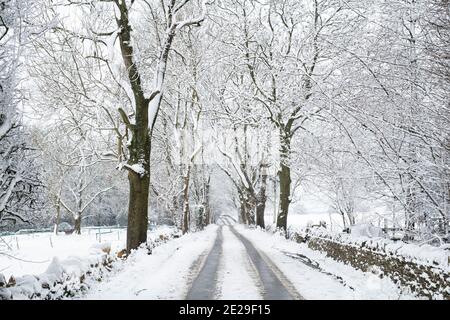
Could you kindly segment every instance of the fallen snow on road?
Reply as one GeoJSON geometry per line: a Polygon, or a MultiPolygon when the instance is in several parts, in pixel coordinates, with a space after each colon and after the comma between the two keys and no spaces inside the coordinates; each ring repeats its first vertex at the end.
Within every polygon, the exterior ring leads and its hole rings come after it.
{"type": "Polygon", "coordinates": [[[192,276],[191,271],[191,267],[205,251],[208,251],[212,246],[216,237],[217,231],[217,225],[210,225],[203,231],[189,234],[177,239],[172,240],[155,248],[152,254],[148,255],[146,250],[139,250],[130,255],[127,260],[123,265],[123,268],[105,282],[100,283],[92,288],[88,294],[82,298],[89,299],[125,299],[129,300],[144,299],[184,299],[192,276]]]}
{"type": "Polygon", "coordinates": [[[317,251],[309,249],[305,244],[301,244],[288,240],[281,236],[276,234],[272,234],[256,229],[249,229],[241,225],[236,225],[235,229],[251,241],[256,248],[267,255],[293,284],[301,295],[306,299],[365,299],[369,300],[384,299],[418,299],[409,292],[402,292],[390,279],[386,278],[380,279],[376,274],[368,272],[362,272],[342,263],[337,262],[321,253],[317,251]],[[313,268],[305,264],[300,261],[285,254],[285,253],[296,254],[300,254],[318,263],[323,272],[313,268]]]}
{"type": "Polygon", "coordinates": [[[258,289],[261,285],[256,271],[250,260],[245,248],[241,241],[231,232],[228,226],[224,226],[222,230],[223,234],[223,240],[222,255],[218,273],[218,294],[217,299],[234,300],[260,300],[262,297],[258,289]]]}

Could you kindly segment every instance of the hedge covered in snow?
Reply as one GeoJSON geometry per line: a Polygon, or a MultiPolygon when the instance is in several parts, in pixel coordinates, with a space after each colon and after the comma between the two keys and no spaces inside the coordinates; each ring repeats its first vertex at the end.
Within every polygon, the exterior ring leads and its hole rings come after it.
{"type": "Polygon", "coordinates": [[[298,242],[306,242],[309,248],[321,251],[333,259],[350,265],[365,272],[369,271],[377,273],[381,277],[387,276],[399,285],[408,287],[416,294],[432,299],[450,299],[450,247],[435,247],[428,245],[419,245],[379,238],[357,237],[345,233],[331,234],[324,228],[312,228],[302,231],[291,232],[290,238],[298,242]]]}
{"type": "MultiPolygon", "coordinates": [[[[21,299],[35,299],[52,300],[73,297],[88,290],[92,281],[100,281],[104,278],[105,274],[109,273],[121,259],[123,252],[115,253],[111,253],[111,247],[108,243],[94,244],[88,257],[71,257],[61,260],[56,257],[54,258],[44,273],[37,275],[26,275],[16,278],[12,276],[8,280],[0,273],[0,300],[21,299]]],[[[152,254],[152,249],[161,244],[169,240],[180,236],[179,231],[174,228],[170,228],[150,235],[147,245],[143,244],[141,250],[147,250],[148,254],[152,254]]]]}

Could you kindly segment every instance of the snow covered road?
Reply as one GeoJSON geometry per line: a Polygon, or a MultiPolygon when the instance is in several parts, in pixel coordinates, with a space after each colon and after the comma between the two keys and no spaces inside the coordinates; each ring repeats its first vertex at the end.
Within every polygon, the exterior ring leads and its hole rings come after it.
{"type": "Polygon", "coordinates": [[[89,299],[233,299],[241,300],[246,299],[297,299],[302,298],[288,282],[286,278],[266,257],[259,253],[251,243],[230,226],[209,226],[205,231],[190,234],[178,239],[173,240],[154,249],[153,254],[147,255],[143,249],[132,254],[121,270],[104,282],[95,286],[84,298],[89,299]]]}
{"type": "Polygon", "coordinates": [[[199,273],[187,295],[187,299],[273,299],[284,300],[293,299],[293,294],[292,296],[273,272],[250,242],[234,231],[232,227],[225,226],[219,229],[218,236],[213,249],[209,255],[200,273],[199,273]]]}
{"type": "Polygon", "coordinates": [[[323,258],[319,253],[309,252],[298,244],[262,231],[249,229],[239,225],[233,226],[224,226],[210,225],[203,231],[190,234],[170,241],[154,249],[152,255],[147,255],[145,250],[140,250],[131,255],[120,270],[106,281],[96,285],[84,298],[89,299],[178,299],[197,300],[220,299],[241,300],[342,299],[389,299],[412,298],[401,293],[391,282],[332,261],[322,260],[320,264],[332,272],[325,272],[309,265],[307,255],[318,261],[323,258]],[[305,259],[296,259],[296,254],[305,259]]]}

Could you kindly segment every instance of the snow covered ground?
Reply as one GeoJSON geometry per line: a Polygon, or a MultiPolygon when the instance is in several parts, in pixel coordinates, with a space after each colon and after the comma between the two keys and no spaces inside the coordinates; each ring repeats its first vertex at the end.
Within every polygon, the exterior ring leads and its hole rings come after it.
{"type": "MultiPolygon", "coordinates": [[[[82,230],[82,235],[58,233],[57,236],[52,233],[40,233],[4,236],[0,237],[0,271],[7,279],[13,274],[15,277],[30,274],[39,274],[45,271],[54,257],[58,257],[61,260],[73,256],[82,258],[90,255],[92,246],[98,243],[111,243],[111,252],[116,252],[125,248],[126,238],[126,229],[117,229],[103,228],[99,230],[86,228],[82,230]]],[[[172,227],[162,226],[153,231],[149,231],[149,238],[156,237],[163,233],[169,233],[172,227]]]]}
{"type": "MultiPolygon", "coordinates": [[[[211,299],[262,299],[264,290],[258,270],[254,266],[242,241],[232,231],[230,226],[223,226],[219,231],[218,226],[212,225],[203,231],[186,235],[163,244],[155,249],[152,255],[147,255],[144,250],[137,251],[124,263],[123,267],[105,281],[94,286],[83,299],[185,299],[195,278],[199,273],[218,236],[223,238],[220,241],[220,261],[214,283],[207,284],[213,288],[211,299]]],[[[287,240],[280,236],[254,229],[249,229],[241,225],[232,227],[250,241],[263,255],[269,265],[273,264],[276,270],[274,270],[286,286],[292,285],[301,296],[306,299],[417,299],[407,291],[403,292],[388,278],[381,279],[374,273],[365,273],[331,259],[316,251],[311,250],[304,245],[287,240]],[[313,265],[317,263],[319,268],[308,265],[312,261],[313,265]],[[294,258],[299,254],[303,255],[302,259],[294,258]]]]}
{"type": "MultiPolygon", "coordinates": [[[[291,204],[289,211],[287,223],[289,228],[297,229],[301,229],[305,227],[309,224],[318,224],[322,221],[326,222],[328,230],[335,232],[341,232],[344,228],[342,216],[333,209],[329,198],[323,192],[316,188],[309,186],[312,188],[301,188],[301,198],[291,204]]],[[[391,226],[393,223],[393,215],[383,203],[370,202],[370,203],[360,200],[355,209],[355,217],[357,223],[361,222],[370,223],[376,226],[382,226],[386,220],[391,226]]],[[[265,218],[266,226],[275,223],[274,218],[274,212],[278,207],[278,203],[274,208],[273,197],[268,200],[265,212],[265,218]]],[[[401,222],[402,217],[397,215],[395,219],[397,223],[401,222]]]]}
{"type": "Polygon", "coordinates": [[[196,264],[197,260],[206,254],[212,246],[216,237],[217,225],[210,225],[204,231],[188,234],[180,238],[172,240],[155,248],[152,254],[148,255],[145,250],[139,250],[129,256],[127,260],[123,265],[123,270],[118,270],[116,275],[111,275],[108,280],[93,287],[87,295],[82,298],[87,299],[131,299],[135,300],[140,299],[184,299],[193,276],[191,266],[196,264]]]}
{"type": "MultiPolygon", "coordinates": [[[[317,225],[323,220],[327,225],[327,229],[333,232],[341,232],[344,228],[344,227],[341,215],[336,213],[318,212],[306,213],[290,212],[288,216],[288,228],[298,229],[302,229],[309,225],[317,225]]],[[[356,214],[357,221],[365,221],[375,226],[379,226],[383,227],[384,220],[380,217],[388,217],[389,219],[389,214],[385,213],[381,215],[374,212],[365,212],[356,214]],[[360,217],[364,216],[364,219],[360,218],[360,217]]],[[[265,221],[266,225],[274,224],[273,210],[267,210],[268,212],[265,216],[265,221]]]]}
{"type": "MultiPolygon", "coordinates": [[[[401,291],[389,278],[380,279],[375,272],[363,272],[328,258],[324,254],[310,249],[304,244],[299,244],[278,235],[255,229],[250,229],[242,225],[228,226],[209,225],[204,231],[192,233],[173,239],[156,247],[150,256],[145,249],[136,250],[124,261],[117,264],[111,273],[100,282],[93,281],[88,292],[76,299],[186,299],[193,283],[206,263],[213,248],[219,252],[214,259],[217,266],[206,286],[211,289],[211,299],[263,299],[268,290],[267,279],[261,272],[261,263],[268,265],[283,284],[285,289],[290,288],[306,299],[417,299],[408,290],[401,291]],[[258,250],[264,262],[255,263],[254,249],[249,250],[249,244],[258,250]]],[[[64,259],[71,256],[88,257],[93,246],[99,243],[110,243],[113,252],[123,249],[125,242],[125,230],[105,230],[100,239],[96,232],[85,229],[82,235],[66,235],[40,234],[9,236],[3,239],[10,248],[6,255],[0,255],[0,268],[7,278],[11,275],[39,274],[45,271],[53,257],[64,259]]],[[[159,235],[174,231],[167,227],[161,227],[149,233],[149,239],[156,239],[159,235]]]]}
{"type": "Polygon", "coordinates": [[[370,300],[387,299],[418,299],[407,291],[403,292],[390,280],[386,278],[380,279],[375,273],[362,272],[342,263],[337,262],[327,257],[322,253],[307,248],[306,245],[297,243],[286,239],[278,235],[269,233],[254,229],[249,229],[241,225],[237,225],[235,229],[251,241],[255,247],[266,254],[293,284],[303,297],[307,299],[366,299],[370,300]],[[291,257],[299,254],[300,254],[318,263],[322,271],[320,271],[302,262],[298,259],[291,257]]]}

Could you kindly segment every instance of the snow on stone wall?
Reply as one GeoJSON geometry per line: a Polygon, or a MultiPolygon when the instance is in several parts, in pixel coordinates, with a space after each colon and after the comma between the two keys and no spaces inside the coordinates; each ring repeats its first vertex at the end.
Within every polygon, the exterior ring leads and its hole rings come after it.
{"type": "Polygon", "coordinates": [[[77,292],[82,292],[88,289],[86,282],[86,278],[99,281],[103,278],[104,273],[110,271],[116,258],[106,250],[102,250],[93,246],[91,256],[82,258],[76,257],[69,257],[63,260],[59,260],[56,256],[52,261],[45,272],[39,275],[26,275],[15,278],[12,276],[7,282],[4,280],[0,282],[0,299],[61,299],[65,297],[74,296],[77,292]]]}
{"type": "Polygon", "coordinates": [[[422,245],[410,244],[399,241],[396,242],[381,238],[356,237],[348,234],[332,234],[323,228],[312,228],[304,231],[291,232],[290,238],[298,242],[306,242],[311,249],[322,251],[335,260],[348,264],[357,269],[367,272],[371,271],[382,277],[387,276],[399,285],[408,287],[414,292],[422,296],[432,299],[450,299],[450,284],[449,247],[435,247],[428,245],[422,245]]]}

